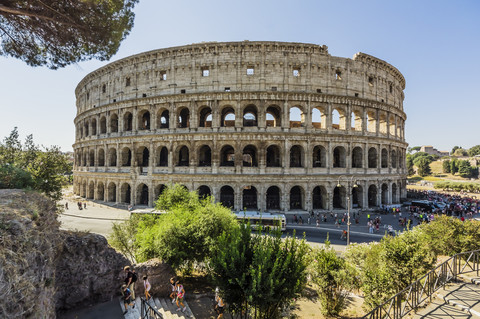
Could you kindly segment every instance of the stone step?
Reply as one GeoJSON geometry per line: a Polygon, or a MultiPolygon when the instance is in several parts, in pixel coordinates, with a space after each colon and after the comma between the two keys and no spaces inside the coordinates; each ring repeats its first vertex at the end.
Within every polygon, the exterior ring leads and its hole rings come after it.
{"type": "MultiPolygon", "coordinates": [[[[135,308],[131,307],[133,306],[128,306],[127,308],[128,310],[126,314],[124,314],[124,318],[127,319],[140,319],[141,317],[140,312],[140,308],[134,303],[135,304],[135,308]]],[[[122,311],[125,311],[123,299],[121,297],[119,300],[122,311]]]]}
{"type": "MultiPolygon", "coordinates": [[[[191,319],[196,319],[186,301],[184,303],[187,311],[183,312],[181,310],[177,311],[178,308],[175,302],[173,305],[169,298],[153,298],[148,301],[150,305],[158,311],[163,317],[163,319],[182,319],[186,318],[191,319]]],[[[134,303],[136,308],[132,308],[132,306],[128,306],[128,310],[124,317],[126,319],[137,319],[141,318],[141,301],[140,297],[137,297],[134,303]]],[[[121,297],[119,301],[121,309],[124,311],[124,305],[123,300],[121,297]]]]}

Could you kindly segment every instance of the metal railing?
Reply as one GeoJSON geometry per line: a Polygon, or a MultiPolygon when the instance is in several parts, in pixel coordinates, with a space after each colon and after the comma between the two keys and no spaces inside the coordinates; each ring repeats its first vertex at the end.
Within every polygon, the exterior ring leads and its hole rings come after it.
{"type": "Polygon", "coordinates": [[[391,298],[384,303],[378,306],[362,318],[379,319],[387,318],[392,319],[398,319],[403,317],[420,306],[425,301],[432,298],[433,293],[444,286],[450,281],[456,278],[459,274],[475,272],[479,275],[480,267],[480,250],[458,253],[437,266],[431,271],[391,298]]]}
{"type": "Polygon", "coordinates": [[[141,297],[141,319],[163,319],[163,318],[162,314],[160,314],[153,304],[153,300],[151,297],[148,301],[143,297],[141,297]]]}

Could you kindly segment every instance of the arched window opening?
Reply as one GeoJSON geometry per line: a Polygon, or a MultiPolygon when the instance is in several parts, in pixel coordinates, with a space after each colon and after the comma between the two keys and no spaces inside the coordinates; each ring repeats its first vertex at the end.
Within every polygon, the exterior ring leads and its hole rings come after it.
{"type": "Polygon", "coordinates": [[[256,153],[257,153],[256,147],[252,145],[247,145],[243,150],[242,159],[244,168],[245,167],[257,167],[258,165],[257,157],[256,153]]]}
{"type": "Polygon", "coordinates": [[[392,186],[392,203],[396,204],[397,203],[399,202],[398,197],[397,191],[397,187],[395,183],[393,183],[392,186]]]}
{"type": "Polygon", "coordinates": [[[94,199],[94,195],[95,189],[94,183],[92,180],[89,184],[88,190],[88,194],[87,199],[94,199]]]}
{"type": "Polygon", "coordinates": [[[105,166],[105,153],[104,149],[99,149],[98,154],[98,166],[102,166],[101,167],[105,166]]]}
{"type": "Polygon", "coordinates": [[[94,150],[90,150],[89,155],[89,165],[90,167],[94,167],[95,165],[95,154],[94,150]]]}
{"type": "Polygon", "coordinates": [[[212,112],[211,108],[207,107],[204,107],[200,112],[200,116],[199,127],[212,127],[212,112]]]}
{"type": "Polygon", "coordinates": [[[148,205],[149,199],[149,190],[148,186],[144,184],[140,184],[138,187],[137,194],[138,204],[143,205],[148,205]]]}
{"type": "Polygon", "coordinates": [[[313,150],[313,167],[326,167],[326,151],[324,147],[322,146],[315,146],[313,150]]]}
{"type": "Polygon", "coordinates": [[[96,119],[92,119],[92,134],[93,136],[97,135],[97,123],[96,119]]]}
{"type": "Polygon", "coordinates": [[[333,197],[333,208],[336,209],[346,209],[346,192],[345,187],[341,186],[342,187],[335,187],[333,197]]]}
{"type": "Polygon", "coordinates": [[[281,127],[281,113],[279,108],[275,106],[271,106],[267,108],[266,113],[266,127],[281,127]]]}
{"type": "Polygon", "coordinates": [[[132,125],[133,117],[131,113],[129,112],[127,112],[124,116],[124,131],[132,131],[132,125]]]}
{"type": "Polygon", "coordinates": [[[303,209],[303,192],[302,188],[298,186],[295,186],[291,188],[290,193],[290,210],[296,210],[303,209]]]}
{"type": "Polygon", "coordinates": [[[336,168],[345,168],[346,166],[346,152],[344,147],[340,146],[334,148],[333,157],[333,167],[336,168]]]}
{"type": "Polygon", "coordinates": [[[257,200],[257,191],[255,187],[253,186],[245,186],[243,190],[242,198],[243,208],[247,210],[256,210],[258,209],[257,200]]]}
{"type": "Polygon", "coordinates": [[[381,195],[382,204],[384,205],[388,204],[388,185],[386,184],[382,184],[381,195]]]}
{"type": "Polygon", "coordinates": [[[359,147],[355,147],[352,152],[352,168],[362,168],[363,164],[363,150],[359,147]]]}
{"type": "Polygon", "coordinates": [[[114,167],[117,166],[117,154],[116,149],[115,149],[112,148],[108,150],[108,157],[109,165],[110,167],[114,167]]]}
{"type": "Polygon", "coordinates": [[[149,130],[150,128],[150,112],[146,111],[142,113],[141,114],[139,120],[139,129],[142,130],[149,130]]]}
{"type": "Polygon", "coordinates": [[[395,118],[393,115],[389,117],[389,121],[388,126],[389,124],[389,134],[393,136],[395,136],[396,133],[395,118]]]}
{"type": "Polygon", "coordinates": [[[272,145],[267,148],[266,155],[266,166],[269,167],[280,167],[281,165],[281,160],[279,147],[275,145],[272,145]]]}
{"type": "Polygon", "coordinates": [[[112,182],[111,182],[108,187],[107,194],[108,192],[107,198],[108,202],[116,202],[116,184],[112,182]]]}
{"type": "Polygon", "coordinates": [[[368,205],[370,208],[378,206],[377,205],[377,189],[375,185],[370,185],[368,189],[368,205]]]}
{"type": "Polygon", "coordinates": [[[235,153],[233,147],[229,145],[225,145],[227,146],[222,147],[221,152],[221,161],[220,166],[234,166],[235,164],[235,153]]]}
{"type": "Polygon", "coordinates": [[[324,110],[318,107],[316,107],[312,109],[312,126],[317,129],[326,128],[326,119],[324,110]]]}
{"type": "Polygon", "coordinates": [[[100,134],[105,134],[107,132],[107,128],[106,119],[103,115],[103,117],[101,117],[100,122],[100,134]]]}
{"type": "Polygon", "coordinates": [[[121,201],[122,203],[131,204],[131,187],[128,183],[124,183],[121,187],[121,201]]]}
{"type": "Polygon", "coordinates": [[[379,129],[380,133],[386,135],[387,133],[387,117],[385,113],[380,113],[379,120],[379,129]]]}
{"type": "Polygon", "coordinates": [[[303,127],[304,125],[304,121],[305,119],[303,111],[298,107],[291,107],[289,111],[289,127],[292,128],[296,128],[303,127]]]}
{"type": "Polygon", "coordinates": [[[178,159],[177,166],[189,166],[189,151],[187,147],[185,146],[183,146],[179,149],[178,154],[178,159]]]}
{"type": "Polygon", "coordinates": [[[124,148],[122,151],[122,166],[132,166],[132,160],[131,162],[132,157],[131,150],[128,148],[124,148]]]}
{"type": "Polygon", "coordinates": [[[376,113],[373,111],[368,111],[367,114],[367,131],[373,133],[377,132],[376,131],[376,113]]]}
{"type": "Polygon", "coordinates": [[[166,188],[167,187],[163,184],[160,184],[156,186],[154,190],[154,198],[156,201],[163,192],[166,188]]]}
{"type": "Polygon", "coordinates": [[[89,124],[87,121],[84,125],[85,138],[86,137],[90,136],[89,135],[89,124]]]}
{"type": "Polygon", "coordinates": [[[178,128],[188,128],[189,126],[190,117],[189,110],[188,108],[184,108],[180,111],[178,119],[178,128]]]}
{"type": "Polygon", "coordinates": [[[204,167],[211,166],[211,149],[209,146],[205,145],[200,148],[198,156],[199,160],[199,166],[204,167]]]}
{"type": "Polygon", "coordinates": [[[362,130],[362,113],[359,111],[353,111],[351,115],[351,129],[356,131],[361,132],[362,130]]]}
{"type": "Polygon", "coordinates": [[[298,145],[295,145],[291,147],[290,152],[290,167],[303,167],[303,151],[302,147],[298,145]]]}
{"type": "Polygon", "coordinates": [[[338,108],[334,108],[332,112],[332,128],[334,129],[345,130],[346,128],[346,115],[344,111],[344,110],[338,108]]]}
{"type": "Polygon", "coordinates": [[[234,191],[232,187],[228,186],[222,186],[220,190],[220,203],[225,207],[229,208],[233,208],[234,206],[234,191]]]}
{"type": "Polygon", "coordinates": [[[158,128],[163,129],[168,129],[169,127],[169,111],[167,110],[165,110],[161,112],[158,120],[158,128]]]}
{"type": "Polygon", "coordinates": [[[275,186],[272,186],[267,189],[266,196],[266,209],[269,210],[276,210],[280,209],[280,192],[279,188],[275,186]]]}
{"type": "Polygon", "coordinates": [[[352,192],[352,208],[361,208],[363,205],[363,190],[361,186],[359,185],[355,186],[357,187],[353,187],[352,192]]]}
{"type": "Polygon", "coordinates": [[[246,107],[243,112],[243,126],[246,127],[250,127],[257,126],[257,109],[254,105],[250,105],[246,107]]]}
{"type": "Polygon", "coordinates": [[[203,185],[199,187],[197,191],[198,197],[201,199],[206,199],[206,198],[211,196],[211,191],[209,187],[205,185],[203,185]]]}
{"type": "Polygon", "coordinates": [[[235,125],[235,110],[234,112],[233,108],[227,107],[222,110],[221,122],[221,126],[224,127],[234,127],[235,125]]]}
{"type": "Polygon", "coordinates": [[[373,148],[373,147],[369,149],[368,154],[368,168],[377,168],[377,152],[376,148],[373,148]]]}
{"type": "Polygon", "coordinates": [[[141,147],[137,149],[137,160],[138,166],[143,167],[148,167],[149,165],[149,152],[148,148],[144,147],[141,147]]]}
{"type": "Polygon", "coordinates": [[[323,186],[318,186],[313,189],[312,196],[312,208],[315,209],[326,209],[327,205],[327,195],[326,190],[323,186]]]}
{"type": "Polygon", "coordinates": [[[114,133],[118,132],[118,118],[117,114],[112,114],[110,117],[110,132],[114,133]]]}
{"type": "Polygon", "coordinates": [[[381,154],[381,168],[387,168],[388,166],[388,151],[386,149],[382,149],[381,154]]]}
{"type": "Polygon", "coordinates": [[[166,147],[164,146],[165,147],[161,147],[158,153],[159,159],[158,157],[157,165],[161,167],[167,167],[168,165],[168,151],[166,147]]]}

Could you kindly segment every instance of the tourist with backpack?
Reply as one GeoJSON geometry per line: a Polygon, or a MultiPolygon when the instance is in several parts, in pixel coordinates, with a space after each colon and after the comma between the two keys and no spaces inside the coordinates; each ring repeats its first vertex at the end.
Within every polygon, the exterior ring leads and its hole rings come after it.
{"type": "Polygon", "coordinates": [[[127,286],[130,290],[132,295],[133,300],[135,300],[135,282],[136,282],[138,278],[136,273],[133,269],[133,272],[130,268],[130,266],[125,266],[124,269],[126,276],[124,281],[127,286]]]}
{"type": "Polygon", "coordinates": [[[125,315],[128,311],[128,307],[129,305],[133,307],[131,308],[135,308],[135,304],[132,300],[132,296],[131,291],[126,284],[123,284],[122,287],[122,293],[125,310],[123,314],[125,315]]]}
{"type": "Polygon", "coordinates": [[[183,286],[177,279],[176,284],[176,293],[177,299],[176,304],[178,308],[177,307],[176,311],[180,311],[184,312],[186,311],[186,307],[184,304],[183,299],[184,301],[185,291],[183,286]]]}

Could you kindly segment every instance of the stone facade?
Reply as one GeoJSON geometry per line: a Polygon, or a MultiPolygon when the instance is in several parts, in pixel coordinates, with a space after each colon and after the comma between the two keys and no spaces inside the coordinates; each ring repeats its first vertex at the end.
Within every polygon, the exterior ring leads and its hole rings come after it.
{"type": "Polygon", "coordinates": [[[384,61],[359,52],[351,59],[331,56],[326,46],[297,43],[243,41],[245,42],[203,43],[146,52],[111,63],[87,75],[76,88],[77,103],[74,179],[74,193],[87,198],[109,202],[151,206],[166,184],[180,183],[202,195],[208,194],[235,210],[251,209],[269,211],[346,209],[349,191],[353,207],[364,208],[399,202],[406,194],[406,185],[404,125],[406,118],[403,107],[405,80],[398,70],[384,61]]]}

